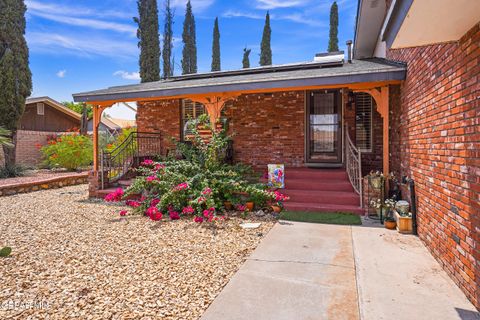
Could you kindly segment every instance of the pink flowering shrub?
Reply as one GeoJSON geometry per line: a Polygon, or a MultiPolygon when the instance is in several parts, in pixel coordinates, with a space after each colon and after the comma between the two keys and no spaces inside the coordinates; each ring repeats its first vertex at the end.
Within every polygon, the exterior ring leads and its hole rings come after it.
{"type": "MultiPolygon", "coordinates": [[[[224,205],[226,200],[232,201],[235,194],[247,194],[254,199],[259,207],[267,203],[286,200],[279,195],[268,190],[264,184],[252,183],[245,166],[233,166],[220,163],[217,152],[221,152],[226,144],[219,140],[203,146],[197,141],[195,155],[186,160],[176,160],[161,162],[145,160],[137,170],[138,175],[134,182],[124,193],[120,190],[106,197],[106,201],[119,201],[123,198],[128,198],[132,196],[141,194],[143,196],[138,200],[129,200],[126,204],[130,207],[132,212],[148,216],[151,220],[158,221],[162,220],[164,215],[172,220],[177,220],[187,215],[197,223],[215,223],[223,219],[224,205]]],[[[243,209],[240,205],[236,209],[243,209]]]]}
{"type": "Polygon", "coordinates": [[[121,201],[124,195],[124,192],[122,188],[117,188],[114,192],[107,194],[107,196],[103,199],[107,202],[117,202],[121,201]]]}

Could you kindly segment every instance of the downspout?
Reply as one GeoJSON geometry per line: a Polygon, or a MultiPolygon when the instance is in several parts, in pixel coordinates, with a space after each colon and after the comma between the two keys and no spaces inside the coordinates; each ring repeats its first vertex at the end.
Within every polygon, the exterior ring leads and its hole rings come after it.
{"type": "Polygon", "coordinates": [[[417,213],[416,202],[415,185],[414,180],[405,176],[401,179],[403,184],[407,184],[408,182],[410,193],[410,201],[412,217],[412,232],[414,235],[418,235],[417,228],[417,213]]]}

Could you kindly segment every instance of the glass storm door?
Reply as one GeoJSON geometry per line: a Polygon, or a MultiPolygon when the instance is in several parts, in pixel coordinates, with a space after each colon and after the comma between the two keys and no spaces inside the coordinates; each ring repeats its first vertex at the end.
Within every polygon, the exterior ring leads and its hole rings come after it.
{"type": "Polygon", "coordinates": [[[308,93],[307,106],[307,162],[312,163],[342,163],[342,129],[341,98],[340,90],[323,90],[308,93]]]}

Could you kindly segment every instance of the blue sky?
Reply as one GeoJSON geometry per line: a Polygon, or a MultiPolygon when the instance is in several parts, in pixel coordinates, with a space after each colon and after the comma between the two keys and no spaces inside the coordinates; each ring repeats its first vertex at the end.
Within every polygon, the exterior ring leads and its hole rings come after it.
{"type": "MultiPolygon", "coordinates": [[[[60,101],[72,100],[72,93],[100,89],[108,86],[138,83],[138,55],[136,27],[132,17],[137,15],[136,0],[25,0],[27,7],[27,40],[30,50],[30,63],[33,76],[33,96],[49,96],[60,101]]],[[[329,9],[334,0],[192,0],[197,29],[198,63],[199,72],[210,71],[213,23],[216,16],[219,17],[221,37],[221,54],[222,70],[237,69],[241,67],[242,53],[245,46],[252,49],[250,59],[252,66],[258,65],[260,44],[266,11],[271,13],[273,64],[313,60],[314,53],[325,51],[328,43],[329,21],[329,9]]],[[[339,7],[339,45],[343,50],[346,40],[353,38],[357,0],[336,0],[339,7]]],[[[171,0],[175,10],[174,38],[175,74],[179,74],[182,47],[181,36],[186,0],[171,0]]],[[[161,31],[163,28],[163,0],[158,0],[161,31]]]]}

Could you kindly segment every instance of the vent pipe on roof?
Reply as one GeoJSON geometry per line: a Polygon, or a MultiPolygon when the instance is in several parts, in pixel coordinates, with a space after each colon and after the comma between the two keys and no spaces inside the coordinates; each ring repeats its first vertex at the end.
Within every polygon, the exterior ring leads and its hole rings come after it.
{"type": "Polygon", "coordinates": [[[349,41],[346,41],[347,48],[348,62],[348,63],[352,63],[352,40],[347,40],[349,41]]]}

